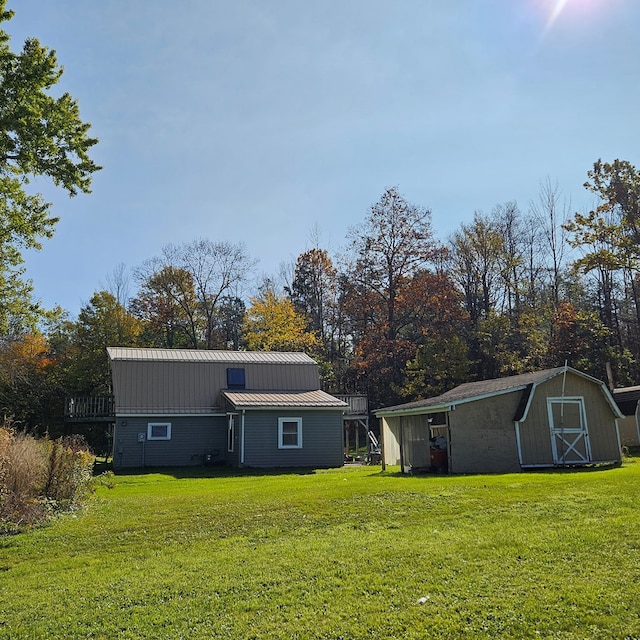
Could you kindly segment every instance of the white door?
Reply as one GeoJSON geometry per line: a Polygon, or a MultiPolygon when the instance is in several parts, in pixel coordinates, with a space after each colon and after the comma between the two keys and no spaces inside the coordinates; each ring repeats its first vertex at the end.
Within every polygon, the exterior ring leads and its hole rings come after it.
{"type": "Polygon", "coordinates": [[[547,402],[553,454],[555,464],[564,465],[577,465],[591,462],[591,455],[590,444],[583,398],[548,398],[547,402]]]}

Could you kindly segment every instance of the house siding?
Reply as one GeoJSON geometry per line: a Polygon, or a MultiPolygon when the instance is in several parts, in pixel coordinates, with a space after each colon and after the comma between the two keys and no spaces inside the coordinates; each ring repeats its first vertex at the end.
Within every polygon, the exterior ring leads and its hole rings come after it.
{"type": "Polygon", "coordinates": [[[626,416],[618,421],[621,441],[622,446],[637,446],[640,444],[640,440],[638,434],[638,426],[636,420],[636,415],[626,416]]]}
{"type": "Polygon", "coordinates": [[[328,410],[318,411],[299,409],[294,410],[246,411],[244,419],[244,466],[253,467],[338,467],[343,465],[343,447],[342,443],[343,431],[342,410],[336,411],[328,410]],[[302,449],[278,449],[278,418],[298,418],[302,418],[302,449]]]}
{"type": "Polygon", "coordinates": [[[185,466],[202,464],[204,453],[218,452],[216,460],[226,459],[227,447],[227,424],[225,416],[154,416],[117,417],[114,435],[114,450],[113,463],[115,468],[150,466],[185,466]],[[150,422],[164,422],[171,423],[171,440],[147,440],[147,427],[150,422]],[[138,433],[145,433],[145,443],[138,442],[138,433]]]}
{"type": "Polygon", "coordinates": [[[520,400],[522,392],[518,391],[457,405],[455,410],[449,413],[450,435],[450,472],[455,473],[498,473],[520,471],[513,418],[520,400]]]}
{"type": "Polygon", "coordinates": [[[537,386],[525,421],[521,422],[519,426],[520,442],[523,466],[554,465],[547,405],[547,398],[580,397],[584,399],[585,410],[592,458],[592,462],[606,462],[620,459],[620,450],[616,420],[599,384],[569,372],[566,377],[559,375],[537,386]]]}
{"type": "MultiPolygon", "coordinates": [[[[227,388],[226,367],[239,367],[237,363],[161,361],[145,361],[113,360],[112,365],[114,394],[117,402],[116,411],[120,413],[150,411],[154,413],[188,411],[203,411],[224,405],[219,390],[227,388]]],[[[291,363],[284,365],[280,363],[246,363],[241,365],[245,370],[246,388],[254,390],[294,389],[302,391],[320,389],[319,376],[316,364],[291,363]]]]}

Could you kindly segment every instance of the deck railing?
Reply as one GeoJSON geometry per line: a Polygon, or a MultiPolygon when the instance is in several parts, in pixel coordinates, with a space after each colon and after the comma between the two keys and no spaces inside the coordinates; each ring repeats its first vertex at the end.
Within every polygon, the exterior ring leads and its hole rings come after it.
{"type": "Polygon", "coordinates": [[[102,420],[115,418],[115,408],[113,396],[85,396],[83,397],[71,397],[65,399],[65,419],[76,420],[102,420]]]}
{"type": "Polygon", "coordinates": [[[344,413],[347,415],[368,416],[368,398],[366,395],[358,394],[334,394],[335,397],[349,404],[349,409],[344,413]]]}

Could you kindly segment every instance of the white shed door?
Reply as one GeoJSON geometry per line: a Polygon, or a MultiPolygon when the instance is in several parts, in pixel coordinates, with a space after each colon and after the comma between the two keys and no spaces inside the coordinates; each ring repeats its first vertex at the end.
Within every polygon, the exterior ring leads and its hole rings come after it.
{"type": "Polygon", "coordinates": [[[566,465],[584,464],[591,461],[591,454],[584,402],[583,398],[548,398],[547,402],[553,454],[555,464],[566,465]]]}

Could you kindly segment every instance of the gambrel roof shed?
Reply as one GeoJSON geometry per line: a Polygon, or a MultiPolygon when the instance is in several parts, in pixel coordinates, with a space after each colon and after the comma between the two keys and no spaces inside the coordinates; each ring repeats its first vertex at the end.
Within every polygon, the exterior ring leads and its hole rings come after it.
{"type": "Polygon", "coordinates": [[[437,435],[447,438],[449,469],[455,472],[510,471],[526,468],[597,462],[614,462],[620,460],[620,442],[616,420],[622,416],[605,383],[570,367],[559,367],[520,375],[463,384],[439,396],[377,410],[375,414],[383,420],[383,433],[387,462],[405,467],[428,466],[429,459],[424,451],[430,437],[437,435]],[[431,426],[430,419],[435,414],[444,414],[443,424],[431,426]]]}

